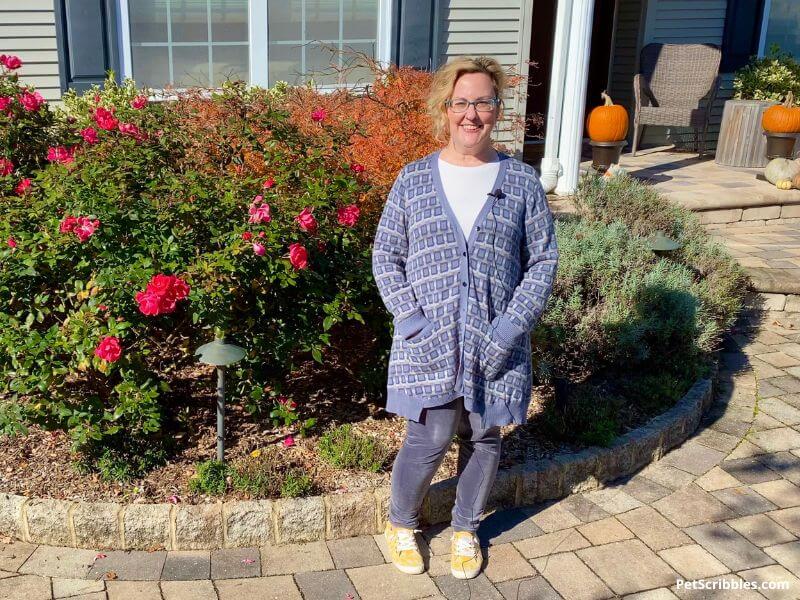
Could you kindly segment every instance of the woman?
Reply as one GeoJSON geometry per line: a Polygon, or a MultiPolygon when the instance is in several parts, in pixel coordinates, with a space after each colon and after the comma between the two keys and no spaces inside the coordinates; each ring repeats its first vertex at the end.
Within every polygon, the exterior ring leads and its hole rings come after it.
{"type": "Polygon", "coordinates": [[[482,557],[476,533],[499,464],[501,425],[525,422],[531,391],[531,360],[529,334],[544,309],[556,273],[558,254],[552,218],[543,189],[533,168],[492,148],[491,132],[501,113],[501,97],[508,83],[504,71],[494,58],[462,58],[447,63],[434,73],[428,104],[435,136],[447,146],[405,166],[395,180],[377,228],[372,257],[373,273],[383,302],[394,318],[394,332],[388,372],[387,410],[407,418],[407,434],[393,466],[391,500],[385,534],[393,564],[404,573],[421,573],[425,568],[414,536],[422,500],[456,432],[460,439],[459,478],[452,518],[451,572],[457,579],[473,578],[480,572],[482,557]]]}

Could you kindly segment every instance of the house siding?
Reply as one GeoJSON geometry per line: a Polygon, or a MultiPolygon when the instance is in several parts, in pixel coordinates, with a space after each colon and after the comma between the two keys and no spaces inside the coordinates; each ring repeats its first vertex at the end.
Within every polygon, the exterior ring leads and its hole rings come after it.
{"type": "MultiPolygon", "coordinates": [[[[645,30],[643,43],[706,43],[722,45],[727,7],[727,0],[648,0],[645,30]]],[[[732,95],[733,74],[721,74],[716,100],[712,107],[708,131],[707,149],[715,150],[724,104],[732,95]]],[[[682,145],[691,144],[695,134],[688,128],[672,128],[668,140],[666,128],[652,126],[647,128],[643,142],[647,144],[659,144],[674,143],[682,145]]]]}
{"type": "MultiPolygon", "coordinates": [[[[530,45],[530,28],[533,0],[495,0],[488,4],[483,0],[441,0],[440,5],[438,36],[438,65],[444,64],[457,57],[486,55],[494,58],[502,65],[525,77],[528,75],[528,63],[521,58],[528,56],[530,45]]],[[[522,137],[514,138],[512,124],[514,118],[524,114],[525,100],[518,95],[508,94],[504,98],[506,105],[505,115],[497,125],[494,135],[496,141],[509,147],[515,153],[522,152],[522,137]]]]}
{"type": "Polygon", "coordinates": [[[44,98],[50,101],[58,101],[61,97],[54,6],[53,0],[0,0],[0,53],[17,55],[23,60],[23,66],[20,71],[20,81],[35,86],[44,98]]]}
{"type": "Polygon", "coordinates": [[[633,78],[638,69],[638,56],[641,45],[642,19],[645,6],[645,0],[619,0],[617,11],[617,23],[612,54],[611,76],[609,92],[615,103],[624,106],[632,116],[634,103],[633,90],[633,78]]]}

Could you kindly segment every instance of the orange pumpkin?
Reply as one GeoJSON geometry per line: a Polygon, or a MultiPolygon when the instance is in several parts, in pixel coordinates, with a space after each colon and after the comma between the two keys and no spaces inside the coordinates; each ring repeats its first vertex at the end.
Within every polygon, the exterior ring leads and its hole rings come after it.
{"type": "Polygon", "coordinates": [[[793,106],[793,93],[789,91],[784,104],[774,105],[765,110],[762,117],[762,126],[764,130],[773,133],[795,133],[800,132],[800,107],[793,106]]]}
{"type": "Polygon", "coordinates": [[[601,95],[605,102],[603,106],[595,107],[590,113],[587,119],[587,131],[589,136],[592,141],[603,142],[611,142],[623,140],[627,134],[629,121],[627,111],[623,106],[613,104],[612,100],[604,90],[601,95]]]}

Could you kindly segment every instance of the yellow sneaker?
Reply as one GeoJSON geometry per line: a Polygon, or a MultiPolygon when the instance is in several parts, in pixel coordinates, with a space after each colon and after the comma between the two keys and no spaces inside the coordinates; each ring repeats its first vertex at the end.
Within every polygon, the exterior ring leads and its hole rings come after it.
{"type": "Polygon", "coordinates": [[[384,534],[387,544],[392,562],[397,569],[406,574],[421,574],[424,570],[424,563],[415,538],[415,530],[401,527],[396,527],[387,521],[384,534]]]}
{"type": "Polygon", "coordinates": [[[451,538],[451,572],[453,576],[458,579],[471,579],[477,576],[480,572],[483,560],[479,541],[476,535],[470,532],[462,531],[455,531],[451,538]]]}

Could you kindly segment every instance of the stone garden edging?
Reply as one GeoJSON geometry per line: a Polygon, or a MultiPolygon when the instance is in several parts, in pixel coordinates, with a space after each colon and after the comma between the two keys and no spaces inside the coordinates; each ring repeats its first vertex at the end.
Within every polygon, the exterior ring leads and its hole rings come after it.
{"type": "MultiPolygon", "coordinates": [[[[287,499],[219,502],[212,504],[126,504],[43,499],[0,493],[0,533],[31,543],[94,549],[151,550],[206,550],[344,538],[382,533],[388,508],[389,486],[370,491],[287,499]]],[[[698,380],[675,406],[643,426],[618,437],[609,448],[591,447],[576,453],[566,453],[500,470],[487,505],[487,509],[528,505],[602,487],[603,483],[635,472],[647,464],[659,459],[671,448],[685,440],[698,427],[703,413],[711,403],[718,362],[716,361],[711,378],[698,380]]],[[[455,496],[456,480],[452,478],[432,485],[422,507],[422,518],[430,524],[448,521],[455,496]]]]}

